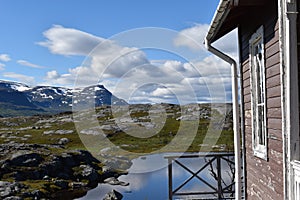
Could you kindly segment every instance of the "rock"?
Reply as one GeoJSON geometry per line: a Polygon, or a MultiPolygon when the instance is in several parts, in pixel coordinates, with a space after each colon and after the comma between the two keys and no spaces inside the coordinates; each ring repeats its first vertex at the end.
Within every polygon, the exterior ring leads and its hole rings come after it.
{"type": "Polygon", "coordinates": [[[69,143],[70,141],[70,139],[66,138],[61,138],[58,142],[58,144],[63,145],[65,145],[69,143]]]}
{"type": "MultiPolygon", "coordinates": [[[[0,200],[10,197],[14,200],[14,197],[22,195],[21,198],[38,199],[47,198],[57,193],[74,192],[72,189],[76,189],[76,191],[85,191],[96,186],[106,178],[114,176],[116,177],[120,175],[120,172],[117,172],[112,169],[107,169],[103,174],[102,164],[87,151],[81,150],[65,150],[59,145],[49,145],[29,144],[17,143],[11,144],[7,143],[0,146],[0,180],[3,177],[11,178],[15,181],[29,181],[33,180],[42,181],[41,184],[45,184],[49,191],[39,190],[33,190],[41,187],[32,188],[28,188],[28,186],[17,183],[13,183],[0,181],[0,200]],[[52,149],[56,148],[60,150],[55,153],[51,153],[52,149]],[[57,153],[62,151],[64,153],[57,153]]],[[[127,185],[126,183],[119,181],[118,185],[127,185]]]]}
{"type": "Polygon", "coordinates": [[[8,171],[10,171],[10,167],[11,167],[8,161],[1,161],[0,164],[1,168],[0,166],[0,175],[2,171],[3,174],[4,173],[8,171]]]}
{"type": "Polygon", "coordinates": [[[27,135],[23,135],[25,136],[23,137],[30,138],[33,136],[28,134],[27,135]]]}
{"type": "Polygon", "coordinates": [[[6,124],[4,125],[10,127],[15,126],[19,126],[19,124],[12,122],[7,121],[3,121],[3,124],[6,124]]]}
{"type": "Polygon", "coordinates": [[[48,130],[50,131],[44,131],[43,134],[45,135],[54,134],[54,131],[52,130],[48,130]]]}
{"type": "Polygon", "coordinates": [[[105,161],[104,159],[103,162],[106,166],[112,167],[110,168],[114,169],[117,169],[126,170],[130,168],[132,164],[132,161],[121,157],[106,157],[105,161]]]}
{"type": "Polygon", "coordinates": [[[195,121],[199,120],[199,115],[185,115],[181,116],[175,119],[178,121],[195,121]]]}
{"type": "Polygon", "coordinates": [[[13,173],[15,174],[14,177],[16,181],[34,180],[38,180],[42,179],[43,175],[41,171],[39,170],[26,170],[22,169],[24,170],[19,170],[13,173]]]}
{"type": "Polygon", "coordinates": [[[39,154],[35,153],[28,152],[24,151],[26,152],[18,152],[12,155],[12,157],[10,161],[10,164],[14,166],[18,166],[33,167],[38,166],[44,159],[39,154]]]}
{"type": "Polygon", "coordinates": [[[54,184],[62,189],[67,189],[69,187],[69,183],[67,181],[63,180],[56,180],[55,179],[54,184]]]}
{"type": "Polygon", "coordinates": [[[24,188],[24,185],[16,182],[10,183],[11,182],[0,181],[0,199],[3,199],[7,197],[14,196],[21,191],[22,188],[24,188]]]}
{"type": "Polygon", "coordinates": [[[100,129],[104,131],[113,131],[113,133],[117,133],[121,131],[120,127],[116,125],[104,125],[100,126],[100,129]]]}
{"type": "Polygon", "coordinates": [[[68,180],[89,180],[92,184],[98,183],[99,177],[97,170],[102,169],[96,164],[101,162],[92,156],[89,152],[81,150],[82,151],[70,151],[63,153],[60,155],[51,155],[49,159],[40,166],[45,175],[55,178],[63,179],[68,180]],[[74,172],[75,167],[78,169],[74,172]]]}
{"type": "Polygon", "coordinates": [[[11,193],[12,192],[10,187],[5,186],[4,188],[1,188],[0,196],[2,197],[6,197],[10,195],[11,193]]]}
{"type": "Polygon", "coordinates": [[[140,125],[146,128],[147,129],[151,129],[155,128],[155,124],[154,124],[150,122],[140,122],[140,125]]]}
{"type": "Polygon", "coordinates": [[[72,182],[70,185],[70,187],[74,188],[73,189],[85,187],[87,186],[87,184],[82,182],[72,182]]]}
{"type": "Polygon", "coordinates": [[[59,130],[53,131],[55,130],[50,130],[48,131],[44,131],[43,133],[44,135],[55,134],[65,135],[66,134],[71,134],[75,132],[72,130],[59,130]]]}
{"type": "Polygon", "coordinates": [[[105,195],[106,196],[102,199],[105,200],[121,200],[123,197],[123,195],[117,191],[115,190],[113,190],[111,191],[105,195]]]}
{"type": "Polygon", "coordinates": [[[122,181],[119,181],[118,179],[114,177],[111,177],[106,179],[105,178],[104,183],[106,183],[112,185],[116,185],[127,186],[130,184],[122,181]]]}
{"type": "Polygon", "coordinates": [[[80,133],[80,134],[91,135],[99,135],[103,134],[99,131],[92,129],[83,129],[85,130],[81,130],[80,133]]]}
{"type": "Polygon", "coordinates": [[[89,165],[80,165],[79,170],[80,171],[75,172],[74,175],[77,179],[82,180],[88,180],[90,185],[96,186],[100,179],[100,175],[98,174],[96,170],[89,165]]]}
{"type": "Polygon", "coordinates": [[[35,198],[33,199],[41,199],[42,196],[43,198],[43,193],[39,190],[35,190],[31,192],[31,196],[35,198]]]}
{"type": "Polygon", "coordinates": [[[46,174],[43,178],[43,180],[51,180],[51,178],[47,175],[46,174]]]}
{"type": "Polygon", "coordinates": [[[112,146],[114,147],[107,147],[100,150],[100,155],[104,157],[110,157],[110,153],[112,152],[120,149],[120,147],[116,146],[112,146]]]}
{"type": "Polygon", "coordinates": [[[113,170],[112,169],[110,166],[103,166],[102,169],[103,173],[107,173],[113,170]]]}
{"type": "Polygon", "coordinates": [[[67,134],[71,134],[75,132],[72,130],[58,130],[54,132],[56,133],[54,134],[60,134],[62,135],[67,134]]]}
{"type": "Polygon", "coordinates": [[[17,196],[13,196],[9,197],[7,197],[3,200],[22,200],[22,198],[17,196]]]}

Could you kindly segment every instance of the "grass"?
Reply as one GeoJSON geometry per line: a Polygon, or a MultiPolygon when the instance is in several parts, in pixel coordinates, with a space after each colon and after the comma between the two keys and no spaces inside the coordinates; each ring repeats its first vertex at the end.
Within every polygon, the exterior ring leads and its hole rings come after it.
{"type": "MultiPolygon", "coordinates": [[[[154,119],[158,123],[162,123],[160,128],[157,133],[150,129],[148,130],[140,126],[133,127],[129,135],[126,131],[120,131],[115,133],[111,131],[104,131],[108,138],[114,145],[119,146],[126,151],[134,153],[148,153],[156,151],[163,151],[165,146],[168,145],[168,151],[188,151],[190,152],[220,150],[211,146],[220,145],[226,146],[221,151],[233,151],[233,133],[232,129],[226,130],[218,129],[214,129],[207,133],[209,125],[211,121],[203,118],[197,121],[183,121],[178,120],[180,110],[180,106],[169,106],[166,110],[166,118],[164,123],[160,118],[154,119]],[[146,138],[136,137],[134,134],[144,134],[146,138]],[[196,124],[196,133],[194,133],[196,124]],[[206,149],[205,145],[210,147],[206,149]],[[191,144],[187,147],[185,146],[191,144]]],[[[108,146],[101,136],[98,136],[78,134],[74,122],[66,120],[72,118],[72,114],[65,114],[61,115],[5,118],[0,119],[0,143],[5,143],[12,141],[20,143],[41,144],[57,144],[61,138],[67,138],[71,141],[64,147],[67,149],[86,149],[82,141],[89,146],[89,150],[98,153],[103,148],[108,146]],[[75,133],[62,135],[54,133],[50,134],[44,134],[45,131],[56,131],[59,130],[73,130],[75,133]],[[8,139],[13,135],[15,138],[8,139]],[[8,124],[14,124],[9,127],[8,124]]],[[[130,111],[130,117],[138,122],[147,122],[151,121],[149,117],[149,112],[141,109],[134,109],[134,106],[130,111]]],[[[113,119],[113,115],[108,111],[107,107],[97,108],[97,113],[101,112],[106,113],[104,117],[98,117],[99,125],[117,125],[113,119]]],[[[81,127],[84,129],[90,127],[81,127]]],[[[52,151],[58,151],[56,148],[52,151]]]]}

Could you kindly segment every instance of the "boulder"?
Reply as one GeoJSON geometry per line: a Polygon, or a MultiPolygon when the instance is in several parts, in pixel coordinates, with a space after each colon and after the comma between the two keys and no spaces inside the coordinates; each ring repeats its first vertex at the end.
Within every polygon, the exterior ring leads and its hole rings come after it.
{"type": "Polygon", "coordinates": [[[78,178],[76,179],[83,180],[88,180],[90,186],[91,185],[96,186],[97,184],[100,180],[100,176],[94,168],[89,165],[80,165],[79,169],[80,170],[76,172],[75,171],[74,176],[78,178]]]}
{"type": "Polygon", "coordinates": [[[100,163],[97,159],[92,156],[89,152],[81,150],[75,151],[70,151],[63,153],[60,155],[51,155],[49,159],[41,165],[41,169],[46,173],[44,174],[54,178],[69,180],[88,180],[91,182],[95,182],[94,185],[99,179],[99,175],[97,171],[101,169],[96,163],[100,163]]]}
{"type": "Polygon", "coordinates": [[[69,143],[70,141],[70,139],[66,138],[61,138],[58,142],[59,145],[65,145],[69,143]]]}
{"type": "Polygon", "coordinates": [[[22,200],[22,198],[17,196],[13,196],[9,197],[7,197],[3,200],[22,200]]]}
{"type": "Polygon", "coordinates": [[[66,134],[71,134],[75,132],[72,130],[58,130],[54,132],[56,133],[55,134],[65,135],[66,134]]]}
{"type": "Polygon", "coordinates": [[[10,162],[11,165],[16,166],[32,167],[36,167],[37,166],[44,160],[40,154],[25,151],[23,152],[18,152],[12,155],[10,162]]]}
{"type": "Polygon", "coordinates": [[[54,184],[62,189],[67,189],[69,184],[67,181],[63,180],[56,180],[55,179],[54,184]]]}
{"type": "Polygon", "coordinates": [[[121,181],[114,177],[111,177],[106,179],[105,178],[104,183],[106,183],[112,185],[116,185],[127,186],[130,184],[122,181],[121,181]]]}
{"type": "Polygon", "coordinates": [[[82,188],[87,186],[87,184],[82,182],[72,182],[70,185],[71,188],[75,189],[82,188]]]}
{"type": "Polygon", "coordinates": [[[24,170],[19,170],[14,172],[14,179],[17,181],[34,180],[38,180],[43,179],[41,178],[45,175],[39,170],[30,170],[22,169],[24,170]]]}
{"type": "MultiPolygon", "coordinates": [[[[87,151],[81,150],[66,150],[62,153],[60,153],[64,148],[60,145],[46,145],[17,143],[13,144],[7,143],[0,146],[0,179],[4,177],[10,178],[16,181],[42,180],[41,184],[44,184],[47,191],[36,188],[30,188],[17,182],[12,183],[8,182],[0,181],[0,199],[20,199],[24,199],[28,198],[33,199],[41,199],[67,192],[76,193],[77,195],[77,191],[85,191],[89,188],[95,187],[105,179],[112,176],[116,177],[122,174],[110,168],[108,168],[104,171],[100,162],[87,151]],[[51,149],[55,148],[59,149],[58,153],[51,153],[51,149]]],[[[119,181],[118,185],[126,185],[126,183],[119,181]]]]}
{"type": "Polygon", "coordinates": [[[11,182],[0,181],[0,199],[4,199],[8,197],[14,196],[21,191],[22,188],[24,188],[24,185],[16,182],[11,183],[11,182]]]}
{"type": "Polygon", "coordinates": [[[113,169],[117,169],[126,170],[130,168],[132,164],[132,161],[128,159],[124,159],[120,157],[109,157],[104,160],[103,159],[103,163],[107,166],[108,166],[113,169]]]}
{"type": "Polygon", "coordinates": [[[106,196],[102,199],[105,200],[121,200],[123,197],[123,195],[117,191],[115,190],[113,190],[111,191],[105,195],[106,196]]]}

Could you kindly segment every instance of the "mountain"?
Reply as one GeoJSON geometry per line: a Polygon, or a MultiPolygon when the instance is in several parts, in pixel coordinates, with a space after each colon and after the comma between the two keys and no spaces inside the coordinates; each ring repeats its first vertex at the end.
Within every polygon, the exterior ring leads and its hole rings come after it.
{"type": "Polygon", "coordinates": [[[73,89],[61,87],[47,86],[42,86],[30,87],[24,84],[15,82],[1,81],[0,79],[0,116],[4,117],[29,115],[44,114],[54,114],[68,111],[72,111],[72,106],[76,104],[76,107],[84,108],[88,108],[87,105],[95,105],[96,107],[104,105],[127,105],[126,101],[120,99],[115,96],[110,92],[102,85],[96,85],[90,86],[83,88],[77,88],[73,89]]]}

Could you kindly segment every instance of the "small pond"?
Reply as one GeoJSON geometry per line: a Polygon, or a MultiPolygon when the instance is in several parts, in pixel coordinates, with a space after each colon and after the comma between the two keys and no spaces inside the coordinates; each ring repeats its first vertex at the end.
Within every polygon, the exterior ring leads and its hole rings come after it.
{"type": "MultiPolygon", "coordinates": [[[[83,197],[79,200],[91,200],[102,199],[107,193],[113,189],[123,194],[123,200],[167,200],[169,191],[168,180],[168,161],[167,156],[178,156],[186,154],[174,153],[167,153],[165,154],[156,154],[140,157],[133,160],[133,164],[129,170],[128,175],[119,176],[118,180],[126,182],[130,184],[127,186],[114,186],[106,184],[99,184],[96,188],[91,190],[83,197]]],[[[172,169],[173,179],[173,190],[177,188],[193,175],[173,161],[172,169]]],[[[179,192],[208,192],[213,191],[211,188],[197,178],[194,178],[181,188],[179,192]]],[[[199,157],[201,158],[189,158],[179,159],[178,161],[188,167],[191,171],[196,172],[209,161],[213,157],[207,158],[199,157]]],[[[216,162],[214,162],[198,174],[205,181],[213,186],[217,186],[217,181],[213,176],[212,170],[217,174],[216,162]]],[[[222,188],[232,183],[232,175],[231,167],[235,167],[224,160],[221,160],[222,178],[222,188]]],[[[189,199],[197,196],[177,196],[172,199],[189,199]]],[[[233,157],[228,157],[229,160],[233,160],[233,157]]],[[[206,198],[215,196],[209,195],[210,196],[205,196],[206,198]]],[[[192,154],[193,155],[197,155],[200,153],[192,154]]]]}

